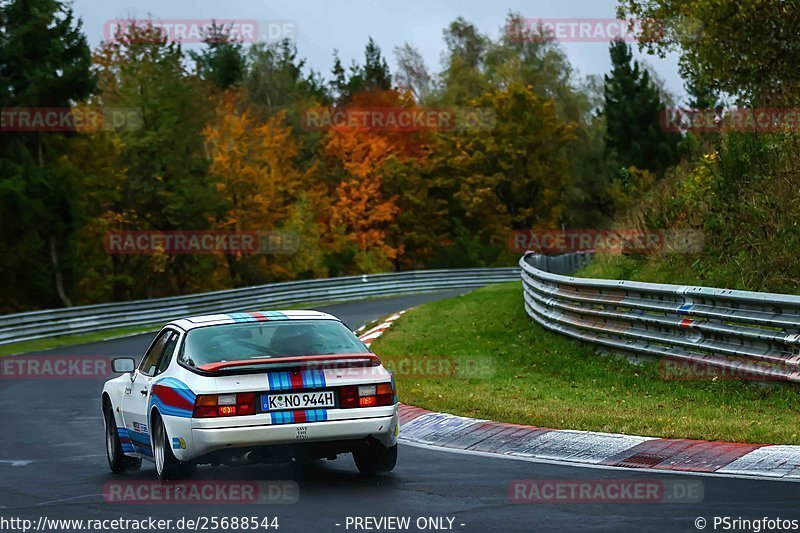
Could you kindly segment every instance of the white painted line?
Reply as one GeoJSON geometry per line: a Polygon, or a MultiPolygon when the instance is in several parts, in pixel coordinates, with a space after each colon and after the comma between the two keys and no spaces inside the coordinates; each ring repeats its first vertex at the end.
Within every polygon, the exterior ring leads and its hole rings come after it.
{"type": "Polygon", "coordinates": [[[402,431],[406,437],[420,443],[436,445],[445,436],[486,421],[471,418],[458,416],[444,413],[429,413],[416,418],[401,426],[402,431]]]}
{"type": "Polygon", "coordinates": [[[105,338],[100,341],[94,341],[84,344],[92,344],[96,342],[104,342],[112,340],[121,339],[142,335],[152,333],[157,333],[160,329],[156,328],[152,330],[141,331],[137,333],[133,333],[115,336],[110,336],[112,337],[105,338]]]}
{"type": "Polygon", "coordinates": [[[575,462],[508,455],[501,455],[488,452],[450,448],[414,442],[403,438],[403,430],[401,426],[400,441],[405,445],[425,450],[469,455],[489,458],[511,460],[559,466],[605,470],[625,471],[635,475],[653,476],[662,474],[669,475],[697,476],[769,481],[795,483],[800,482],[800,478],[789,477],[779,478],[760,475],[745,475],[728,473],[708,472],[696,472],[654,469],[635,468],[575,462]]]}
{"type": "Polygon", "coordinates": [[[98,494],[90,494],[78,496],[56,500],[49,501],[38,503],[37,506],[42,506],[73,501],[75,500],[88,498],[92,497],[96,497],[98,496],[102,497],[104,496],[103,492],[98,494]]]}
{"type": "Polygon", "coordinates": [[[0,464],[6,464],[12,467],[23,467],[28,465],[34,462],[33,460],[0,460],[0,464]]]}
{"type": "Polygon", "coordinates": [[[85,459],[89,458],[102,457],[106,457],[106,454],[94,454],[90,455],[83,455],[70,457],[66,457],[58,459],[54,460],[60,462],[76,461],[85,459]]]}
{"type": "Polygon", "coordinates": [[[772,477],[793,478],[800,480],[800,446],[775,445],[759,448],[743,456],[717,471],[736,474],[746,474],[750,472],[756,472],[760,475],[772,477]]]}
{"type": "Polygon", "coordinates": [[[511,455],[517,455],[552,460],[560,460],[593,464],[598,464],[652,438],[580,431],[560,430],[551,430],[531,439],[529,443],[520,445],[520,450],[507,452],[511,455]]]}
{"type": "MultiPolygon", "coordinates": [[[[553,460],[598,464],[652,438],[604,433],[568,430],[547,430],[525,441],[515,443],[515,448],[505,450],[502,454],[553,460]]],[[[472,426],[483,424],[486,420],[464,417],[443,413],[428,413],[414,419],[402,426],[403,433],[406,439],[425,444],[439,445],[447,440],[448,436],[472,426]]]]}

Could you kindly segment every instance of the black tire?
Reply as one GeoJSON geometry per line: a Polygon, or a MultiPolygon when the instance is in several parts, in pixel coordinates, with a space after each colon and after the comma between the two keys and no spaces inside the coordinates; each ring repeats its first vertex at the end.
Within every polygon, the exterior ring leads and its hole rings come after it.
{"type": "Polygon", "coordinates": [[[396,444],[388,449],[374,442],[371,446],[367,446],[353,451],[353,455],[356,466],[363,476],[371,476],[377,473],[384,473],[391,472],[396,466],[398,454],[398,445],[396,444]]]}
{"type": "Polygon", "coordinates": [[[127,472],[138,470],[141,466],[142,458],[135,458],[126,456],[123,452],[121,443],[112,409],[107,403],[104,408],[105,436],[108,464],[111,471],[116,474],[121,474],[127,472]]]}
{"type": "Polygon", "coordinates": [[[193,463],[182,462],[177,459],[172,451],[168,436],[162,420],[160,416],[155,414],[152,425],[153,457],[155,464],[158,477],[163,480],[175,480],[184,479],[191,476],[196,469],[196,465],[193,463]]]}

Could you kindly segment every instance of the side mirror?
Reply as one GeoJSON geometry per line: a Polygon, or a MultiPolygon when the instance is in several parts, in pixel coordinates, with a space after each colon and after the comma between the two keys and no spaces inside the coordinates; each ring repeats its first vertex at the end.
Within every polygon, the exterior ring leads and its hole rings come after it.
{"type": "Polygon", "coordinates": [[[112,362],[112,368],[115,373],[127,373],[135,371],[135,360],[132,358],[115,358],[112,362]]]}

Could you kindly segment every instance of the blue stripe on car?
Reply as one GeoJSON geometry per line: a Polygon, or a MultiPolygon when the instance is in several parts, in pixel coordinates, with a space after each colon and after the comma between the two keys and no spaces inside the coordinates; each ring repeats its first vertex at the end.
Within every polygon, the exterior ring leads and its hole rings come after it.
{"type": "Polygon", "coordinates": [[[228,316],[236,322],[256,322],[257,320],[255,317],[248,313],[229,313],[228,316]]]}
{"type": "Polygon", "coordinates": [[[284,411],[282,412],[276,412],[272,413],[272,418],[273,424],[289,424],[294,422],[294,414],[290,411],[284,411]]]}
{"type": "Polygon", "coordinates": [[[152,406],[156,406],[161,414],[164,415],[186,418],[193,418],[193,411],[169,406],[163,403],[158,397],[151,395],[150,404],[152,406]]]}

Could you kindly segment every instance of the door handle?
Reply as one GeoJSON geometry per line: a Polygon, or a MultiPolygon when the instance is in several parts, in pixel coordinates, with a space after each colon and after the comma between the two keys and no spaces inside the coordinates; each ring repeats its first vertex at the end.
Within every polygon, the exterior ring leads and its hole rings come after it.
{"type": "Polygon", "coordinates": [[[140,392],[143,396],[146,396],[147,394],[147,390],[145,389],[141,389],[140,392]]]}

